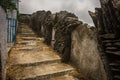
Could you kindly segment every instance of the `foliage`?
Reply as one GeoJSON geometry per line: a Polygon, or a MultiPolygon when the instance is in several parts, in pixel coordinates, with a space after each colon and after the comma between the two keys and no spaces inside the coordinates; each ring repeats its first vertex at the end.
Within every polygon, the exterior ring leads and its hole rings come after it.
{"type": "Polygon", "coordinates": [[[8,9],[10,10],[17,9],[16,6],[12,1],[13,0],[0,0],[0,6],[2,6],[5,11],[8,9]]]}

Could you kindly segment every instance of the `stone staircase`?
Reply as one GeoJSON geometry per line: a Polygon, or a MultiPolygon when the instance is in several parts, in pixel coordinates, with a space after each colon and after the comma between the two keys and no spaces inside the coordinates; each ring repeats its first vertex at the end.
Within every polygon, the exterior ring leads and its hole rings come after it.
{"type": "Polygon", "coordinates": [[[61,58],[59,54],[56,52],[49,46],[43,43],[44,39],[39,37],[33,32],[29,26],[22,24],[24,25],[19,26],[18,31],[16,44],[13,47],[10,52],[7,63],[7,80],[84,80],[83,78],[71,65],[67,64],[61,62],[61,58]]]}

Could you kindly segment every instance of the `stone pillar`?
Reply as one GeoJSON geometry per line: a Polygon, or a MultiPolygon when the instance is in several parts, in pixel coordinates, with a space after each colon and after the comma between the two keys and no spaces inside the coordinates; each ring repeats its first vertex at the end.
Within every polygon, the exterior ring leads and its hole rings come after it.
{"type": "Polygon", "coordinates": [[[52,31],[52,37],[51,44],[54,49],[55,37],[55,28],[53,28],[52,31]]]}
{"type": "Polygon", "coordinates": [[[107,77],[104,67],[103,63],[100,56],[101,55],[99,51],[98,50],[97,44],[96,29],[94,27],[88,28],[88,25],[83,24],[81,25],[75,29],[72,33],[72,37],[71,52],[71,60],[72,62],[77,68],[80,72],[81,73],[83,74],[86,79],[84,80],[108,80],[107,77]]]}

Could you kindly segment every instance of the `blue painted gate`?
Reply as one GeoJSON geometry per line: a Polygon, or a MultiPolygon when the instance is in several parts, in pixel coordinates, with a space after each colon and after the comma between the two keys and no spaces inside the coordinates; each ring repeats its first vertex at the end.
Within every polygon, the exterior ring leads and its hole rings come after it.
{"type": "Polygon", "coordinates": [[[16,29],[17,23],[17,19],[11,18],[7,18],[8,23],[7,34],[7,41],[8,43],[12,43],[16,41],[16,29]]]}

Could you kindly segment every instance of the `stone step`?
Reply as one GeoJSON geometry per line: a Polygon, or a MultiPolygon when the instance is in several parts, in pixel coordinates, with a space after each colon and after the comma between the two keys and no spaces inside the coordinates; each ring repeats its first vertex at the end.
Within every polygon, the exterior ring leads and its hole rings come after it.
{"type": "Polygon", "coordinates": [[[21,33],[33,33],[34,31],[30,29],[24,29],[26,30],[21,29],[16,32],[21,33]]]}
{"type": "Polygon", "coordinates": [[[32,47],[30,44],[29,46],[19,46],[19,45],[15,47],[13,47],[13,49],[14,51],[45,51],[45,52],[48,51],[49,53],[52,50],[51,47],[48,47],[49,46],[43,45],[43,47],[40,47],[40,46],[35,46],[34,44],[32,47]],[[34,46],[34,47],[33,47],[34,46]]]}
{"type": "MultiPolygon", "coordinates": [[[[79,80],[79,79],[72,77],[74,76],[64,75],[66,76],[62,76],[49,79],[47,80],[79,80]]],[[[82,80],[82,79],[81,78],[81,80],[82,80]]]]}
{"type": "Polygon", "coordinates": [[[30,33],[24,32],[26,33],[18,33],[21,35],[36,35],[34,32],[30,33]]]}
{"type": "Polygon", "coordinates": [[[18,39],[37,39],[39,37],[30,37],[32,36],[26,37],[22,36],[22,37],[18,35],[15,37],[18,39]]]}
{"type": "Polygon", "coordinates": [[[42,46],[41,48],[36,46],[34,47],[29,46],[27,47],[28,46],[21,48],[14,47],[13,50],[16,51],[23,51],[21,52],[28,51],[42,51],[43,50],[42,46]]]}
{"type": "MultiPolygon", "coordinates": [[[[12,47],[18,49],[23,48],[21,49],[26,48],[36,48],[36,47],[44,49],[43,48],[43,47],[47,47],[49,46],[45,44],[41,41],[35,41],[37,42],[34,41],[21,41],[20,43],[19,39],[16,43],[19,43],[17,44],[16,44],[12,47]],[[34,43],[31,44],[31,42],[32,42],[34,43]],[[25,44],[25,42],[26,42],[26,43],[25,44]],[[29,43],[29,42],[30,42],[30,43],[29,43]]],[[[52,49],[51,46],[50,48],[52,49]]]]}
{"type": "Polygon", "coordinates": [[[26,36],[37,35],[34,33],[22,33],[18,35],[26,35],[26,36]]]}
{"type": "Polygon", "coordinates": [[[33,31],[31,28],[27,27],[25,28],[21,28],[21,30],[32,31],[33,31]]]}
{"type": "Polygon", "coordinates": [[[9,61],[10,65],[14,65],[17,66],[15,65],[24,66],[28,66],[29,64],[29,66],[33,65],[37,65],[49,63],[57,62],[61,62],[61,57],[55,53],[55,52],[51,50],[52,51],[42,51],[38,50],[40,51],[34,50],[29,50],[29,49],[25,51],[26,50],[22,50],[18,51],[19,50],[15,51],[13,48],[12,52],[13,53],[9,55],[9,61]]]}
{"type": "Polygon", "coordinates": [[[31,35],[23,35],[19,34],[16,36],[23,37],[36,37],[38,36],[33,34],[31,35]]]}
{"type": "Polygon", "coordinates": [[[34,31],[28,28],[29,29],[18,29],[17,32],[20,33],[29,32],[27,33],[33,32],[34,32],[34,31]]]}
{"type": "Polygon", "coordinates": [[[43,64],[38,66],[34,66],[22,67],[13,67],[13,68],[9,70],[11,72],[12,69],[12,72],[13,73],[8,73],[8,77],[9,75],[12,79],[9,80],[49,80],[49,78],[61,76],[68,74],[75,69],[71,66],[66,64],[60,63],[62,64],[58,63],[52,63],[50,64],[43,64]]]}
{"type": "Polygon", "coordinates": [[[35,42],[39,43],[40,42],[44,42],[44,39],[40,38],[33,37],[29,38],[31,37],[22,37],[24,38],[17,37],[16,43],[17,41],[17,43],[24,42],[29,42],[27,41],[31,42],[35,42]]]}
{"type": "Polygon", "coordinates": [[[18,27],[19,29],[24,28],[30,28],[30,27],[26,25],[27,26],[22,26],[22,25],[18,27]]]}
{"type": "Polygon", "coordinates": [[[44,41],[44,38],[40,38],[30,37],[23,37],[20,39],[27,40],[37,40],[44,41]]]}
{"type": "Polygon", "coordinates": [[[47,45],[41,42],[37,43],[36,45],[32,44],[27,44],[27,45],[23,43],[24,44],[17,44],[12,47],[18,49],[22,48],[22,49],[27,47],[30,48],[30,47],[33,48],[33,47],[36,48],[36,47],[44,49],[42,48],[45,47],[49,47],[47,45]]]}
{"type": "Polygon", "coordinates": [[[30,28],[18,28],[18,31],[29,31],[27,32],[34,31],[30,28]]]}
{"type": "Polygon", "coordinates": [[[71,71],[69,74],[62,76],[56,77],[48,79],[46,80],[86,80],[82,74],[78,73],[78,71],[76,70],[71,71]]]}
{"type": "Polygon", "coordinates": [[[23,23],[22,22],[18,28],[23,28],[28,27],[31,28],[29,26],[23,23]]]}
{"type": "Polygon", "coordinates": [[[35,41],[22,41],[20,42],[16,42],[16,46],[18,43],[18,45],[22,44],[23,45],[36,45],[38,43],[35,41]]]}
{"type": "Polygon", "coordinates": [[[21,45],[19,44],[26,45],[36,45],[44,41],[36,40],[37,41],[33,40],[35,41],[28,41],[30,40],[26,41],[16,42],[16,45],[21,45]]]}

